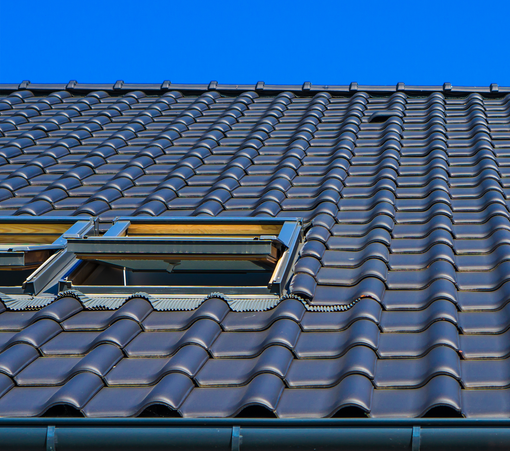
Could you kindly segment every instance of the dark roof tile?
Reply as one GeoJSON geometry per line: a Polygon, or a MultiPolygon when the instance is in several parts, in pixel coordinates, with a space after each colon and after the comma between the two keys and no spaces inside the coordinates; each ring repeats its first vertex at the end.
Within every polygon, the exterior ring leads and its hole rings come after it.
{"type": "Polygon", "coordinates": [[[424,386],[420,388],[396,390],[374,390],[372,410],[371,415],[376,418],[409,418],[423,416],[432,409],[436,407],[445,407],[450,408],[454,412],[460,413],[462,409],[462,401],[461,388],[459,384],[454,378],[447,376],[437,376],[432,379],[424,386]]]}
{"type": "MultiPolygon", "coordinates": [[[[152,312],[152,306],[146,300],[139,298],[134,298],[125,303],[122,307],[115,311],[90,312],[84,311],[77,314],[62,323],[62,326],[65,331],[82,331],[103,330],[117,321],[124,319],[128,319],[140,323],[152,312]]],[[[63,298],[63,300],[71,298],[63,298]]]]}
{"type": "Polygon", "coordinates": [[[302,359],[296,359],[293,363],[288,374],[285,379],[289,387],[294,388],[322,388],[335,386],[345,378],[352,374],[360,374],[365,376],[370,379],[374,379],[376,372],[376,366],[378,363],[377,356],[373,350],[365,346],[354,346],[341,357],[314,360],[302,359]]]}
{"type": "Polygon", "coordinates": [[[261,374],[256,377],[248,384],[242,387],[222,388],[195,388],[190,394],[183,404],[180,410],[183,417],[218,417],[235,416],[241,413],[243,410],[253,406],[259,406],[265,408],[270,412],[275,412],[279,400],[284,388],[284,384],[280,378],[272,374],[261,374]]]}
{"type": "Polygon", "coordinates": [[[173,355],[182,347],[186,345],[193,344],[199,345],[208,350],[220,334],[221,330],[219,325],[214,321],[207,319],[201,319],[192,324],[189,328],[183,331],[163,332],[143,332],[139,335],[126,346],[125,351],[129,357],[163,357],[173,355]]]}
{"type": "Polygon", "coordinates": [[[464,378],[464,366],[461,372],[461,363],[459,355],[454,349],[446,346],[438,346],[431,349],[429,353],[420,358],[404,359],[381,359],[377,361],[377,365],[376,376],[374,382],[377,388],[414,388],[421,387],[428,383],[433,377],[440,375],[448,375],[460,381],[464,378]]]}
{"type": "Polygon", "coordinates": [[[79,373],[88,372],[96,374],[102,378],[122,357],[122,351],[116,346],[108,344],[102,344],[93,349],[85,357],[74,357],[62,358],[42,357],[36,360],[18,374],[15,378],[17,385],[22,386],[46,386],[61,385],[79,373]]]}
{"type": "Polygon", "coordinates": [[[40,387],[15,387],[6,394],[0,398],[0,416],[14,416],[18,417],[39,416],[43,414],[52,407],[59,405],[61,406],[66,405],[80,411],[87,403],[103,386],[100,376],[87,372],[78,374],[69,381],[64,386],[40,387]]]}
{"type": "Polygon", "coordinates": [[[283,380],[284,380],[293,360],[292,352],[286,348],[281,346],[270,346],[263,351],[259,356],[252,358],[244,359],[209,359],[205,364],[196,377],[197,384],[202,387],[215,386],[240,386],[245,385],[259,375],[267,373],[276,375],[283,380]]]}
{"type": "Polygon", "coordinates": [[[110,343],[119,347],[123,348],[141,332],[141,328],[136,322],[127,319],[123,319],[114,323],[113,325],[102,332],[63,332],[59,335],[41,347],[42,353],[47,356],[72,355],[84,355],[100,344],[106,344],[110,343]]]}
{"type": "Polygon", "coordinates": [[[251,312],[230,312],[221,323],[223,330],[228,332],[237,331],[255,331],[267,329],[280,319],[289,319],[294,321],[298,324],[301,322],[305,313],[305,308],[302,303],[296,300],[291,299],[280,302],[275,309],[265,312],[259,312],[255,315],[251,312]]]}
{"type": "Polygon", "coordinates": [[[12,346],[0,354],[0,372],[12,377],[13,377],[33,361],[39,357],[39,352],[32,345],[21,343],[12,346]]]}
{"type": "Polygon", "coordinates": [[[111,387],[103,388],[86,406],[84,410],[84,414],[89,417],[126,417],[135,416],[147,408],[154,405],[163,405],[172,410],[177,410],[193,387],[192,381],[185,375],[178,373],[171,373],[160,380],[156,385],[145,387],[111,387]]]}
{"type": "Polygon", "coordinates": [[[342,356],[351,348],[358,345],[364,345],[376,350],[379,348],[380,335],[378,327],[374,322],[367,320],[361,320],[353,323],[348,329],[338,332],[303,332],[300,336],[294,352],[300,358],[336,358],[342,356]]]}
{"type": "Polygon", "coordinates": [[[297,323],[290,319],[280,319],[271,325],[271,327],[265,330],[257,332],[225,332],[221,334],[215,342],[211,349],[213,356],[217,358],[250,357],[254,357],[258,355],[265,349],[270,346],[281,345],[293,350],[301,333],[301,329],[297,323]]]}
{"type": "Polygon", "coordinates": [[[351,375],[342,380],[339,384],[331,388],[315,389],[286,389],[278,406],[277,414],[281,418],[320,418],[332,416],[343,408],[350,407],[355,407],[366,413],[370,412],[372,407],[372,398],[373,386],[369,379],[360,375],[351,375]]]}
{"type": "Polygon", "coordinates": [[[220,296],[198,302],[193,310],[165,311],[152,297],[128,297],[113,310],[91,311],[85,302],[68,296],[32,311],[11,311],[0,301],[0,416],[39,416],[63,405],[92,417],[151,415],[159,413],[192,417],[250,415],[265,411],[269,416],[309,418],[360,414],[378,417],[457,415],[476,418],[508,416],[509,297],[510,193],[508,95],[482,89],[426,90],[419,95],[403,83],[389,91],[356,85],[322,93],[311,83],[281,93],[271,84],[256,92],[213,83],[208,92],[186,84],[181,92],[144,89],[132,92],[127,84],[103,85],[97,92],[75,82],[73,90],[53,92],[50,86],[24,84],[25,89],[13,92],[10,84],[0,96],[0,214],[33,216],[94,215],[107,222],[121,215],[303,218],[305,238],[294,264],[289,297],[271,308],[249,311],[220,296]]]}
{"type": "Polygon", "coordinates": [[[47,319],[43,319],[38,321],[19,332],[0,332],[0,348],[2,351],[7,349],[11,346],[20,343],[25,343],[37,348],[41,346],[49,340],[59,334],[62,330],[60,326],[55,321],[47,319]]]}
{"type": "Polygon", "coordinates": [[[181,347],[172,357],[166,358],[126,358],[117,363],[113,369],[106,375],[106,382],[110,386],[149,385],[157,383],[160,379],[168,374],[177,372],[185,374],[191,378],[195,378],[196,374],[208,359],[208,352],[201,347],[194,345],[190,345],[181,347]]]}

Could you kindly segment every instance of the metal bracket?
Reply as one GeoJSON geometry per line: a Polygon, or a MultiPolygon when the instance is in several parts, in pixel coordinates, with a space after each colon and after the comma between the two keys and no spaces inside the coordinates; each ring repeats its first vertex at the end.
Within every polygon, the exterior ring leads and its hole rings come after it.
{"type": "Polygon", "coordinates": [[[60,292],[73,289],[72,282],[69,281],[64,278],[58,281],[58,289],[57,287],[58,292],[60,292]]]}
{"type": "Polygon", "coordinates": [[[412,451],[420,451],[421,445],[421,427],[417,426],[414,426],[412,432],[412,441],[411,443],[412,447],[412,451]]]}
{"type": "Polygon", "coordinates": [[[287,248],[280,259],[274,272],[273,277],[270,281],[270,287],[273,294],[283,295],[288,277],[292,268],[295,257],[297,253],[299,244],[302,236],[302,225],[300,221],[296,222],[285,222],[278,237],[278,238],[287,248]]]}
{"type": "Polygon", "coordinates": [[[302,90],[305,91],[310,91],[312,86],[311,82],[304,82],[302,86],[302,90]]]}
{"type": "Polygon", "coordinates": [[[56,445],[57,441],[56,430],[55,426],[48,426],[47,428],[46,443],[46,451],[56,451],[56,445]]]}
{"type": "Polygon", "coordinates": [[[124,236],[131,223],[129,222],[131,221],[117,221],[105,232],[103,236],[106,237],[115,237],[124,236]]]}
{"type": "MultiPolygon", "coordinates": [[[[36,294],[40,293],[45,289],[49,288],[58,283],[55,279],[64,267],[74,260],[74,256],[65,250],[54,254],[28,277],[23,286],[25,293],[36,294]]],[[[82,238],[94,228],[94,222],[90,220],[84,221],[78,221],[73,225],[56,240],[54,242],[52,246],[67,246],[67,239],[82,238]]]]}
{"type": "Polygon", "coordinates": [[[231,447],[231,451],[240,451],[242,442],[241,428],[238,426],[234,426],[232,429],[231,447]]]}
{"type": "Polygon", "coordinates": [[[288,249],[291,245],[291,243],[296,231],[295,229],[300,230],[302,226],[301,222],[286,221],[283,225],[278,236],[278,240],[284,244],[288,249]]]}
{"type": "Polygon", "coordinates": [[[56,240],[52,244],[66,246],[68,238],[79,238],[83,236],[91,230],[94,224],[91,220],[87,220],[83,221],[78,221],[73,225],[56,240]]]}

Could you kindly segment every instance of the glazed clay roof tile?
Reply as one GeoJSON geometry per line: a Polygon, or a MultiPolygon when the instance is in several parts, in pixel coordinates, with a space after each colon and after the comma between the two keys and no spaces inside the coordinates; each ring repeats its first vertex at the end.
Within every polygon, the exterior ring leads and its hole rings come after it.
{"type": "Polygon", "coordinates": [[[403,85],[395,87],[343,86],[209,85],[132,85],[29,84],[0,86],[0,216],[95,216],[105,223],[119,216],[303,218],[305,233],[289,288],[290,299],[233,301],[221,296],[177,301],[137,294],[104,300],[65,295],[25,308],[31,302],[19,299],[20,311],[6,297],[0,305],[0,417],[40,416],[61,406],[88,417],[127,417],[158,414],[188,417],[271,416],[282,418],[318,418],[347,415],[380,418],[454,415],[475,418],[510,416],[508,365],[510,318],[508,313],[510,220],[510,144],[509,87],[460,88],[446,84],[444,88],[403,85]]]}

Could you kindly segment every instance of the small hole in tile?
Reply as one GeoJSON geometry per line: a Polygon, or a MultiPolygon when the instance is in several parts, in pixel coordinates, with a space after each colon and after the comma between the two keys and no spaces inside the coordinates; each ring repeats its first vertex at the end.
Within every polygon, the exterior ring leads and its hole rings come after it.
{"type": "Polygon", "coordinates": [[[386,122],[389,118],[394,117],[394,114],[388,113],[390,114],[379,114],[372,116],[369,120],[370,123],[382,123],[386,122]]]}

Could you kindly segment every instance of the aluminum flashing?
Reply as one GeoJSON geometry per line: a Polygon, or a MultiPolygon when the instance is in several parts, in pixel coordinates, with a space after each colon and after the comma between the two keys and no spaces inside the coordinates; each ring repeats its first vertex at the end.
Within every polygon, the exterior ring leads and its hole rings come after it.
{"type": "MultiPolygon", "coordinates": [[[[119,294],[103,283],[96,293],[34,291],[33,297],[9,293],[2,297],[0,320],[0,416],[82,415],[88,417],[178,416],[194,418],[272,416],[278,419],[365,416],[376,419],[458,416],[477,419],[510,417],[508,362],[510,271],[510,89],[506,87],[407,86],[325,86],[223,85],[128,84],[92,85],[83,84],[39,85],[0,86],[0,214],[21,221],[51,221],[61,216],[93,222],[90,245],[124,238],[143,241],[147,233],[168,244],[175,233],[195,237],[202,221],[212,225],[198,234],[221,241],[237,230],[236,243],[258,234],[278,246],[295,250],[281,276],[289,282],[279,294],[224,292],[204,282],[203,292],[170,294],[136,285],[119,294]],[[288,223],[301,218],[304,241],[296,246],[296,231],[288,223]],[[241,232],[241,221],[269,227],[241,232]],[[170,232],[164,221],[176,225],[170,232]]],[[[426,434],[409,427],[405,439],[426,445],[426,434]]],[[[72,269],[71,262],[52,274],[51,280],[65,279],[72,269]]],[[[68,233],[72,246],[86,240],[68,233]]]]}

